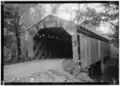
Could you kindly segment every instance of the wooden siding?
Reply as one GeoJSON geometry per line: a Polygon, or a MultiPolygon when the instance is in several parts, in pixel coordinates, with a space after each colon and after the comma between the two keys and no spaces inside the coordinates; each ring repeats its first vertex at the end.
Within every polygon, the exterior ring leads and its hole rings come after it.
{"type": "Polygon", "coordinates": [[[78,46],[77,39],[77,35],[73,35],[72,38],[72,48],[73,56],[73,60],[74,62],[78,62],[79,59],[78,54],[78,46]]]}
{"type": "Polygon", "coordinates": [[[108,47],[109,49],[109,44],[108,43],[94,38],[81,34],[80,35],[80,53],[82,65],[83,68],[90,66],[90,65],[95,63],[100,60],[105,59],[103,58],[109,55],[108,51],[109,53],[108,49],[109,51],[108,47]]]}

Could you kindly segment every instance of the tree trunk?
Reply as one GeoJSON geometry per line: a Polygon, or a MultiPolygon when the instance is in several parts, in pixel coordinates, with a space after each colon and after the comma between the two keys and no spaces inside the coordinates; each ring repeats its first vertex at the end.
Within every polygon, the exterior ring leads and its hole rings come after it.
{"type": "Polygon", "coordinates": [[[18,34],[16,34],[17,44],[17,51],[18,61],[20,58],[21,54],[21,50],[20,46],[21,46],[20,42],[20,38],[18,34]]]}
{"type": "Polygon", "coordinates": [[[20,30],[19,25],[20,16],[18,14],[18,6],[17,6],[16,19],[16,33],[17,45],[17,53],[18,59],[16,60],[19,60],[21,55],[21,50],[20,37],[19,28],[20,30]]]}

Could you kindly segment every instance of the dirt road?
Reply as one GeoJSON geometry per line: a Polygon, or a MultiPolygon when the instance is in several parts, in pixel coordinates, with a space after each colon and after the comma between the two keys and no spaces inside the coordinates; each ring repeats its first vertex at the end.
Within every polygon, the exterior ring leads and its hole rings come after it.
{"type": "Polygon", "coordinates": [[[15,78],[27,76],[31,76],[29,75],[34,74],[38,72],[43,72],[49,69],[55,69],[53,70],[63,71],[61,63],[63,60],[64,59],[55,59],[57,60],[51,59],[53,60],[36,60],[34,61],[21,63],[9,65],[5,65],[4,68],[4,80],[9,81],[10,81],[15,78]]]}

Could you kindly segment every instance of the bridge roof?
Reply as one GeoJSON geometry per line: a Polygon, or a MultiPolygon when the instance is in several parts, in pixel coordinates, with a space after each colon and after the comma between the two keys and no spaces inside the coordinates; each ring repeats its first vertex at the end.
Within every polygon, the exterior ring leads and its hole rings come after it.
{"type": "Polygon", "coordinates": [[[62,19],[59,17],[55,15],[51,14],[52,15],[49,15],[45,17],[35,24],[30,27],[29,29],[31,29],[33,27],[39,26],[37,27],[44,29],[42,28],[56,27],[63,27],[66,32],[70,35],[74,35],[77,28],[77,31],[84,34],[92,37],[95,38],[105,41],[107,40],[108,42],[108,38],[105,37],[95,32],[89,30],[80,25],[77,25],[71,21],[69,21],[62,19]]]}

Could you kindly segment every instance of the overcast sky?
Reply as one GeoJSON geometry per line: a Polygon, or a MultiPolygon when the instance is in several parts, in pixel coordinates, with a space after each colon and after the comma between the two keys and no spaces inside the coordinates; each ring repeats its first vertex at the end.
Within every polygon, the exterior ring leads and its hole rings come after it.
{"type": "MultiPolygon", "coordinates": [[[[88,7],[96,9],[97,13],[98,12],[104,11],[104,8],[98,3],[83,4],[78,5],[77,3],[75,4],[64,4],[60,5],[59,10],[58,8],[57,16],[61,18],[69,21],[73,18],[75,17],[75,12],[74,11],[78,9],[78,7],[82,9],[83,12],[86,11],[86,7],[88,6],[88,7]]],[[[27,22],[34,23],[40,21],[40,14],[39,16],[40,9],[38,4],[37,6],[33,7],[31,7],[29,13],[31,14],[24,15],[23,19],[27,18],[27,22]]],[[[101,26],[97,27],[100,29],[96,30],[102,33],[108,33],[113,32],[109,29],[110,27],[110,25],[108,24],[101,24],[101,26]]],[[[46,8],[46,15],[50,14],[51,12],[50,11],[51,7],[50,9],[50,4],[46,4],[43,8],[46,8]]],[[[24,21],[26,21],[25,19],[24,21]]]]}

